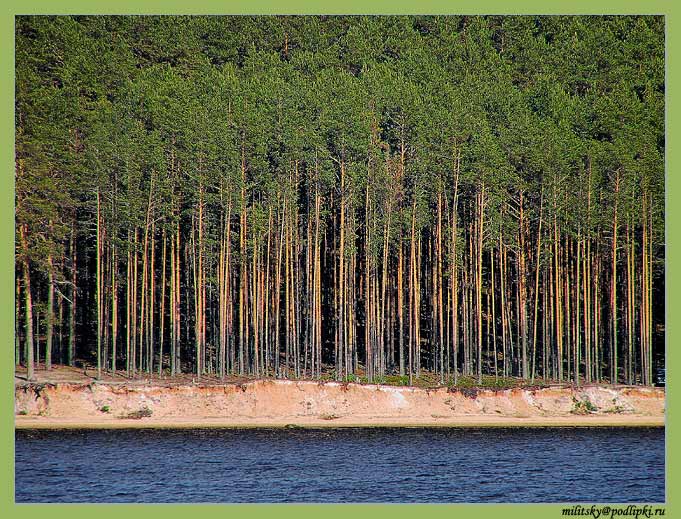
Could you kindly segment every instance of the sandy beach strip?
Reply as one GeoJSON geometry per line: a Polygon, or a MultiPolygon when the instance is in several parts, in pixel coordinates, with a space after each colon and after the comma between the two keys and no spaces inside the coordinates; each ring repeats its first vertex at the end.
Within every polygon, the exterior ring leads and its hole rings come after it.
{"type": "Polygon", "coordinates": [[[333,419],[324,419],[305,417],[283,417],[267,419],[230,419],[209,417],[202,419],[165,418],[161,419],[148,418],[136,419],[68,419],[62,418],[17,416],[15,420],[15,429],[189,429],[212,428],[315,428],[406,427],[416,428],[423,427],[461,428],[492,427],[502,428],[523,427],[665,427],[664,416],[616,415],[576,415],[553,417],[507,417],[465,416],[426,420],[422,419],[350,417],[333,419]]]}

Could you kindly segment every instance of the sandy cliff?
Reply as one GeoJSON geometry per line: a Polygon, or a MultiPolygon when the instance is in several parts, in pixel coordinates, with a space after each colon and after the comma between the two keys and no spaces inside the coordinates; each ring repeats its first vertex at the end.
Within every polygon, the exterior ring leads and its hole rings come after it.
{"type": "Polygon", "coordinates": [[[664,390],[655,388],[591,386],[577,388],[563,387],[531,389],[485,390],[437,388],[429,390],[416,388],[304,381],[262,380],[236,384],[202,386],[194,384],[168,387],[97,383],[80,384],[74,383],[40,384],[17,383],[15,398],[16,427],[135,427],[266,426],[441,425],[664,425],[664,390]]]}

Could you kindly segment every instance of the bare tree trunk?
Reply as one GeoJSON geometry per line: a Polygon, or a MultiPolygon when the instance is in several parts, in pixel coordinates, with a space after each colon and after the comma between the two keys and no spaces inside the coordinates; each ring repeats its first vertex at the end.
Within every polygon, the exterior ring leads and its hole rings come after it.
{"type": "Polygon", "coordinates": [[[405,374],[404,335],[404,293],[403,266],[404,256],[402,239],[400,240],[398,251],[397,293],[398,319],[398,332],[399,354],[400,375],[402,378],[405,374]]]}
{"type": "Polygon", "coordinates": [[[46,335],[45,358],[45,369],[49,371],[52,366],[53,331],[54,329],[54,278],[53,261],[50,254],[47,259],[48,281],[47,307],[46,312],[46,335]]]}
{"type": "Polygon", "coordinates": [[[111,356],[112,366],[112,374],[115,375],[117,368],[117,351],[118,329],[118,308],[117,279],[116,275],[118,266],[115,247],[115,243],[112,243],[111,248],[111,282],[112,286],[111,291],[111,336],[112,352],[111,356]]]}
{"type": "Polygon", "coordinates": [[[102,304],[103,300],[102,293],[102,243],[101,220],[100,195],[99,189],[97,189],[97,222],[96,227],[97,231],[96,276],[96,293],[97,315],[97,379],[101,379],[102,361],[101,347],[102,345],[102,304]]]}
{"type": "Polygon", "coordinates": [[[26,236],[27,234],[27,226],[25,224],[20,227],[20,240],[23,256],[21,261],[24,281],[24,297],[25,307],[24,311],[25,323],[25,345],[26,351],[25,355],[27,371],[27,379],[31,382],[34,378],[34,345],[33,322],[33,308],[31,288],[31,282],[29,260],[29,254],[26,236]]]}
{"type": "Polygon", "coordinates": [[[627,338],[626,377],[627,384],[631,385],[633,382],[633,353],[634,343],[635,293],[634,243],[631,233],[631,224],[627,222],[626,230],[627,244],[627,338]]]}
{"type": "Polygon", "coordinates": [[[132,333],[131,327],[132,323],[132,291],[132,241],[131,236],[132,230],[128,229],[127,271],[126,272],[126,368],[127,376],[130,376],[132,371],[132,366],[131,351],[132,343],[131,339],[132,333]]]}
{"type": "Polygon", "coordinates": [[[241,158],[241,181],[240,204],[241,209],[240,214],[240,276],[239,299],[239,373],[241,376],[246,372],[245,359],[245,349],[249,345],[245,340],[247,327],[245,311],[246,299],[246,253],[246,227],[247,223],[246,202],[246,174],[245,151],[244,145],[242,141],[241,158]]]}
{"type": "Polygon", "coordinates": [[[554,292],[555,300],[555,337],[557,352],[558,382],[562,382],[564,377],[563,370],[563,320],[562,297],[562,285],[560,263],[560,243],[557,220],[555,200],[554,196],[554,276],[555,288],[554,292]]]}
{"type": "Polygon", "coordinates": [[[71,298],[69,317],[69,339],[67,351],[67,364],[70,366],[74,366],[75,360],[75,346],[76,324],[77,294],[77,257],[75,247],[75,224],[72,228],[69,243],[69,249],[71,256],[71,290],[70,294],[71,298]]]}
{"type": "Polygon", "coordinates": [[[21,349],[21,340],[20,336],[21,332],[21,327],[20,323],[21,315],[21,279],[15,276],[15,347],[15,370],[21,363],[22,358],[21,349]]]}
{"type": "Polygon", "coordinates": [[[492,333],[493,347],[495,380],[498,380],[498,362],[497,341],[496,316],[495,293],[495,269],[494,271],[495,259],[494,248],[492,247],[490,251],[490,268],[491,290],[491,319],[492,333]]]}
{"type": "Polygon", "coordinates": [[[617,383],[619,378],[618,375],[618,327],[617,304],[617,257],[618,209],[619,177],[619,169],[616,174],[615,187],[615,194],[613,220],[612,242],[611,263],[611,276],[610,291],[611,307],[610,314],[611,320],[610,339],[610,347],[611,371],[610,375],[611,383],[617,383]]]}
{"type": "Polygon", "coordinates": [[[458,383],[458,351],[459,347],[458,300],[458,273],[457,268],[458,206],[458,192],[460,161],[461,152],[458,148],[455,150],[454,185],[454,189],[451,220],[451,236],[450,289],[452,303],[451,308],[451,327],[452,349],[454,377],[454,384],[458,383]]]}
{"type": "Polygon", "coordinates": [[[477,235],[476,239],[477,243],[476,274],[476,295],[477,337],[477,374],[478,384],[482,384],[482,269],[483,247],[484,211],[484,204],[485,188],[483,183],[477,196],[478,200],[477,209],[478,214],[477,223],[477,235]]]}
{"type": "Polygon", "coordinates": [[[540,204],[540,210],[538,232],[537,242],[536,261],[535,284],[535,293],[533,327],[533,337],[531,377],[533,383],[536,375],[536,351],[538,330],[537,330],[539,299],[539,278],[541,263],[541,246],[543,210],[543,192],[542,194],[540,204]]]}
{"type": "Polygon", "coordinates": [[[160,298],[159,321],[159,354],[158,373],[161,377],[163,373],[164,340],[165,334],[165,312],[166,276],[167,254],[167,239],[166,230],[164,227],[162,234],[162,256],[160,298]]]}
{"type": "MultiPolygon", "coordinates": [[[[154,353],[154,340],[155,334],[154,321],[155,299],[155,224],[152,220],[150,242],[150,256],[149,279],[148,283],[149,289],[149,294],[147,338],[148,344],[148,353],[147,370],[150,375],[153,371],[154,353]]],[[[159,355],[159,363],[162,361],[159,355]]]]}
{"type": "Polygon", "coordinates": [[[343,366],[343,360],[345,355],[341,355],[341,349],[343,352],[347,349],[345,330],[345,297],[346,293],[345,286],[345,191],[345,170],[344,163],[341,159],[340,166],[341,185],[340,202],[340,215],[339,219],[340,233],[339,251],[338,286],[339,301],[338,308],[338,334],[337,339],[338,343],[337,348],[338,352],[336,362],[336,379],[341,381],[348,366],[343,366]]]}

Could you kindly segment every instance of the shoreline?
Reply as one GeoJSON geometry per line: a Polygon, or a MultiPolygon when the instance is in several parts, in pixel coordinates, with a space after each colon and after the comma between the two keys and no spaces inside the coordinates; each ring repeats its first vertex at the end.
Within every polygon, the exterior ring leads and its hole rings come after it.
{"type": "Polygon", "coordinates": [[[665,427],[664,417],[634,416],[607,416],[588,416],[527,418],[468,416],[438,420],[374,420],[367,419],[359,420],[325,420],[321,419],[301,420],[296,418],[240,421],[209,418],[203,419],[168,419],[162,420],[149,418],[137,419],[80,420],[55,419],[44,417],[32,417],[16,416],[15,421],[15,430],[96,430],[147,429],[170,430],[203,429],[314,429],[353,428],[544,428],[639,427],[665,427]]]}

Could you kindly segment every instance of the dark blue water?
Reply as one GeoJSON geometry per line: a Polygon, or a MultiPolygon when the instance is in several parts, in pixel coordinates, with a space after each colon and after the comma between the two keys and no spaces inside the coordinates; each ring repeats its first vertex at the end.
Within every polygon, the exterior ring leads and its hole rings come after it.
{"type": "Polygon", "coordinates": [[[320,429],[196,430],[16,431],[16,502],[479,502],[664,502],[664,429],[574,428],[534,429],[320,429]]]}

